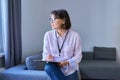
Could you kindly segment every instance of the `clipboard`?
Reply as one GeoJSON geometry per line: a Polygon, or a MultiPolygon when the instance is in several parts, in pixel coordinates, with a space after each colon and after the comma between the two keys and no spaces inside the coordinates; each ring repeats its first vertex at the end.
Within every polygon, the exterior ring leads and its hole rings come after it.
{"type": "Polygon", "coordinates": [[[36,62],[40,62],[49,63],[53,63],[57,64],[60,63],[55,61],[51,61],[39,60],[33,60],[36,62]]]}

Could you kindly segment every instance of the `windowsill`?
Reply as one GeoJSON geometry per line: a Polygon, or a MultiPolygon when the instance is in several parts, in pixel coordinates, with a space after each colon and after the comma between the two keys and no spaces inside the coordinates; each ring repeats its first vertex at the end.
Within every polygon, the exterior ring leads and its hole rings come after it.
{"type": "Polygon", "coordinates": [[[4,71],[6,69],[4,68],[0,68],[0,72],[4,71]]]}
{"type": "Polygon", "coordinates": [[[5,63],[4,59],[4,55],[5,56],[4,52],[0,52],[0,72],[6,69],[4,67],[4,61],[5,63]]]}
{"type": "Polygon", "coordinates": [[[4,52],[1,52],[0,55],[0,57],[3,57],[5,55],[4,52]]]}

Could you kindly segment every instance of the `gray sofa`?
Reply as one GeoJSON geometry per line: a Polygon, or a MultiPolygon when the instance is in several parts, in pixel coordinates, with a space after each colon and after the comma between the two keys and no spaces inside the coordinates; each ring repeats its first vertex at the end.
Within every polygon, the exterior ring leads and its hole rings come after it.
{"type": "Polygon", "coordinates": [[[102,79],[113,80],[120,80],[120,62],[116,61],[116,50],[115,48],[101,47],[94,47],[93,52],[84,52],[83,55],[83,59],[81,63],[80,64],[80,71],[82,79],[100,79],[104,80],[102,79]]]}
{"type": "MultiPolygon", "coordinates": [[[[80,68],[79,68],[81,76],[81,78],[86,80],[87,79],[117,79],[119,80],[120,78],[120,63],[116,61],[116,49],[114,48],[97,47],[94,47],[93,52],[83,52],[83,58],[80,64],[79,63],[80,68]]],[[[48,76],[44,70],[44,67],[45,63],[34,61],[35,60],[41,59],[41,54],[39,53],[37,54],[36,54],[32,56],[27,57],[26,60],[26,64],[21,64],[8,69],[3,71],[3,72],[0,73],[0,80],[50,80],[49,76],[48,76]]]]}

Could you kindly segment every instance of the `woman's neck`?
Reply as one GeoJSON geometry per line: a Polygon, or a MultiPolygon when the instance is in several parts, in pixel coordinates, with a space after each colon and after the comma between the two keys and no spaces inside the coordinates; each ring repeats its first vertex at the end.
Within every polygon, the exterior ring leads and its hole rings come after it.
{"type": "Polygon", "coordinates": [[[65,29],[57,29],[58,34],[61,36],[63,36],[66,31],[65,29]]]}

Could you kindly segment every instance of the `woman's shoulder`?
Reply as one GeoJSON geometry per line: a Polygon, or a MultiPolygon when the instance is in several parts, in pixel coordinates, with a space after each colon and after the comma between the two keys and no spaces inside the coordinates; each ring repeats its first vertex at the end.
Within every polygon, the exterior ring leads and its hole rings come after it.
{"type": "Polygon", "coordinates": [[[53,35],[55,31],[56,30],[50,30],[45,33],[46,36],[51,35],[53,35]]]}
{"type": "Polygon", "coordinates": [[[73,39],[80,40],[81,39],[79,33],[79,32],[72,30],[70,30],[70,32],[69,36],[73,39]]]}
{"type": "Polygon", "coordinates": [[[69,30],[70,34],[74,36],[79,36],[79,33],[78,32],[73,30],[69,30]]]}

